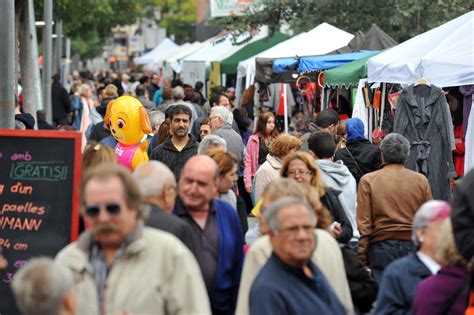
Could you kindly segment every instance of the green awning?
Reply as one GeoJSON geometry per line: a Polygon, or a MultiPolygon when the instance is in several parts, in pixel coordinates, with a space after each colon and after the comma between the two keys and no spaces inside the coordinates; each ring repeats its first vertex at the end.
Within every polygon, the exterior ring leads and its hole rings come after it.
{"type": "Polygon", "coordinates": [[[360,79],[367,77],[367,65],[368,59],[376,55],[381,52],[378,52],[366,57],[359,59],[336,68],[324,71],[324,85],[332,88],[339,87],[345,87],[347,88],[359,85],[358,84],[360,79]]]}
{"type": "Polygon", "coordinates": [[[221,61],[221,73],[230,74],[236,74],[237,72],[238,63],[272,47],[277,44],[289,38],[282,33],[276,32],[271,38],[267,37],[256,41],[245,46],[227,58],[221,61]]]}

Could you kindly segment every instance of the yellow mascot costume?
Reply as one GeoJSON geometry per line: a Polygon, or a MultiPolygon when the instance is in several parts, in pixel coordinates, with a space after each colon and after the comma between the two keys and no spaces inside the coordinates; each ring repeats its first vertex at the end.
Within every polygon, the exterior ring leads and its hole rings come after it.
{"type": "Polygon", "coordinates": [[[147,111],[137,99],[131,96],[121,96],[108,104],[104,120],[112,135],[118,142],[115,150],[118,163],[133,170],[141,164],[146,163],[149,159],[147,152],[148,145],[147,136],[152,130],[147,111]]]}

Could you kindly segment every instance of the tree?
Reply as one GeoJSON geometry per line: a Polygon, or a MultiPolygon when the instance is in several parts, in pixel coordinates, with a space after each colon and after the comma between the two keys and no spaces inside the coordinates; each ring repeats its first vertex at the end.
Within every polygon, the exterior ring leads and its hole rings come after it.
{"type": "Polygon", "coordinates": [[[162,15],[160,26],[168,31],[169,34],[174,34],[177,42],[190,41],[193,34],[196,21],[196,2],[193,0],[155,0],[155,5],[161,9],[162,15]]]}
{"type": "Polygon", "coordinates": [[[400,42],[440,25],[474,9],[474,3],[470,0],[387,0],[383,1],[377,0],[342,0],[338,1],[328,0],[313,1],[309,0],[257,0],[257,3],[249,7],[248,11],[242,16],[232,16],[215,19],[212,23],[234,31],[238,34],[242,32],[257,28],[263,25],[268,25],[271,33],[279,30],[280,26],[288,24],[295,33],[309,30],[321,23],[325,22],[352,33],[369,30],[371,23],[376,23],[389,35],[400,42]]]}

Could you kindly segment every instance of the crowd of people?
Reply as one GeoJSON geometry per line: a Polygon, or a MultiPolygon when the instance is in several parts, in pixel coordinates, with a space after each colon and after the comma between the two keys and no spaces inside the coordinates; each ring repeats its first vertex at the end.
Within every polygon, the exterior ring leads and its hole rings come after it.
{"type": "MultiPolygon", "coordinates": [[[[462,314],[467,307],[474,256],[474,170],[462,176],[453,185],[453,202],[434,200],[428,177],[404,166],[412,145],[402,134],[390,133],[379,143],[371,143],[365,136],[364,125],[358,117],[341,121],[339,113],[332,109],[323,109],[312,118],[306,131],[284,133],[273,108],[258,105],[246,90],[239,105],[231,88],[214,87],[208,100],[204,97],[202,82],[191,86],[180,81],[164,79],[153,73],[133,77],[128,74],[83,72],[68,78],[64,87],[56,75],[52,88],[53,124],[47,124],[44,111],[37,112],[37,129],[77,130],[83,134],[83,154],[80,192],[81,232],[78,240],[61,250],[54,260],[42,257],[33,259],[15,275],[12,287],[19,308],[25,314],[410,314],[462,314]],[[104,119],[108,104],[121,95],[135,96],[147,110],[152,132],[147,138],[149,160],[132,171],[118,165],[115,153],[117,143],[104,119]]],[[[15,116],[18,128],[34,128],[34,118],[21,112],[20,103],[15,116]]]]}

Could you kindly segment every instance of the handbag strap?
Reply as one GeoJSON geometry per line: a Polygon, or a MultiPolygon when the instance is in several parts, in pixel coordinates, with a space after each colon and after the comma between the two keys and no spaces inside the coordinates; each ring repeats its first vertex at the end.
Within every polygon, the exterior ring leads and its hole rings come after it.
{"type": "Polygon", "coordinates": [[[348,150],[347,145],[345,148],[349,154],[351,158],[355,164],[357,168],[357,169],[361,175],[360,176],[362,177],[364,175],[358,163],[351,153],[349,149],[348,150]]]}

